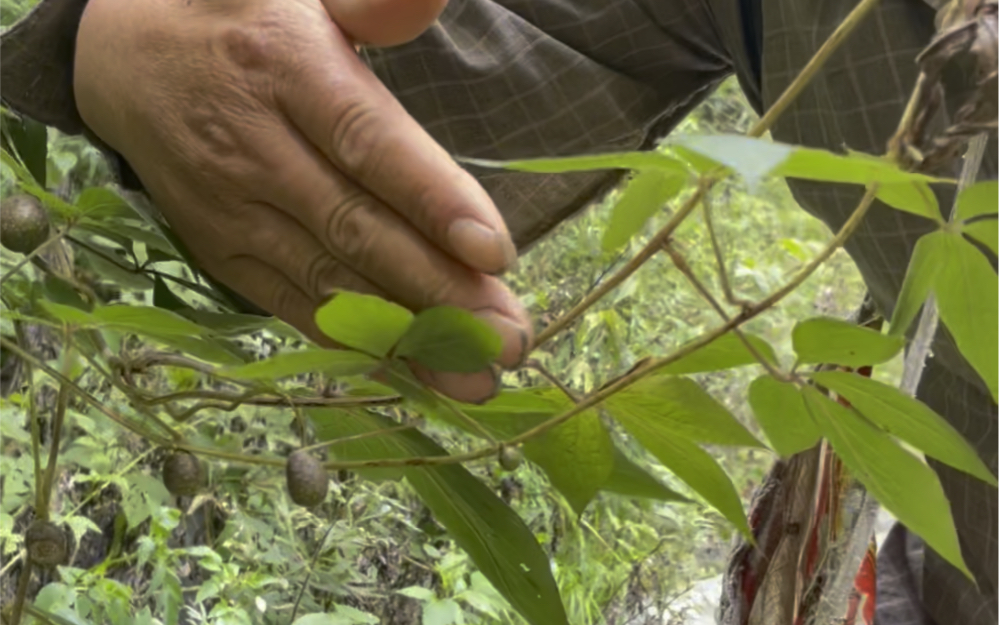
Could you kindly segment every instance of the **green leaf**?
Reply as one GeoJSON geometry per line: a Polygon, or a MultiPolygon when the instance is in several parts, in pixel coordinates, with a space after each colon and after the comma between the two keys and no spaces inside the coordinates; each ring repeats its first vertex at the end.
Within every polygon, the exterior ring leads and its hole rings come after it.
{"type": "Polygon", "coordinates": [[[15,118],[11,116],[4,116],[4,127],[10,138],[14,148],[37,184],[43,188],[47,187],[47,153],[48,149],[47,130],[45,125],[26,117],[15,118]]]}
{"type": "Polygon", "coordinates": [[[942,463],[966,472],[993,485],[997,484],[996,479],[963,436],[944,419],[923,403],[903,393],[898,389],[866,377],[845,372],[829,371],[812,373],[810,377],[821,385],[834,391],[849,402],[860,414],[892,435],[902,440],[942,463]]]}
{"type": "Polygon", "coordinates": [[[961,353],[983,379],[995,402],[999,396],[999,316],[999,281],[988,259],[970,243],[957,234],[943,233],[945,242],[942,248],[944,255],[930,259],[940,265],[933,286],[941,319],[952,335],[961,353]]]}
{"type": "Polygon", "coordinates": [[[619,419],[626,417],[632,420],[653,423],[673,437],[683,437],[699,443],[763,447],[735,417],[691,379],[680,377],[659,376],[646,378],[615,394],[606,400],[605,407],[619,419]]]}
{"type": "Polygon", "coordinates": [[[971,578],[970,574],[963,560],[949,504],[935,472],[913,455],[904,450],[885,433],[860,417],[855,412],[824,396],[811,386],[803,389],[806,403],[821,430],[845,465],[885,508],[909,529],[916,533],[941,556],[971,578]]]}
{"type": "Polygon", "coordinates": [[[482,167],[507,169],[537,173],[558,173],[614,169],[651,170],[667,171],[686,176],[688,171],[685,165],[680,161],[655,151],[615,153],[557,158],[531,159],[502,161],[468,158],[459,158],[459,162],[482,167]]]}
{"type": "Polygon", "coordinates": [[[378,366],[379,361],[363,353],[349,351],[322,349],[309,349],[309,350],[280,353],[267,359],[241,366],[220,371],[220,375],[240,379],[261,379],[276,380],[287,377],[317,372],[321,372],[333,377],[339,377],[368,374],[378,366]]]}
{"type": "Polygon", "coordinates": [[[956,220],[964,221],[982,215],[996,215],[999,210],[999,181],[992,180],[977,183],[962,190],[957,199],[956,206],[956,220]]]}
{"type": "MultiPolygon", "coordinates": [[[[523,448],[525,457],[544,470],[552,484],[566,499],[577,513],[581,513],[599,490],[604,487],[615,466],[614,447],[609,435],[595,410],[587,410],[549,431],[528,441],[523,448]]],[[[485,426],[497,438],[507,439],[518,435],[571,408],[573,404],[556,389],[546,388],[529,391],[505,391],[483,406],[462,406],[462,411],[470,418],[485,426]]],[[[442,415],[450,423],[475,434],[468,425],[442,415]]]]}
{"type": "MultiPolygon", "coordinates": [[[[657,370],[654,375],[677,375],[724,370],[758,363],[756,359],[739,337],[732,333],[727,333],[674,362],[657,370]]],[[[743,333],[746,339],[770,364],[779,365],[776,355],[770,344],[757,336],[743,333]]]]}
{"type": "Polygon", "coordinates": [[[45,207],[52,209],[64,217],[72,217],[77,215],[77,209],[55,195],[47,191],[36,182],[30,172],[14,157],[4,148],[0,153],[0,162],[11,169],[20,184],[21,190],[39,199],[45,207]]]}
{"type": "Polygon", "coordinates": [[[136,218],[136,213],[124,199],[109,189],[100,187],[90,187],[81,192],[76,201],[76,205],[82,214],[94,220],[104,220],[128,218],[136,218]]]}
{"type": "Polygon", "coordinates": [[[258,331],[266,328],[270,329],[274,322],[273,318],[255,315],[231,313],[223,313],[187,308],[176,311],[186,318],[220,336],[238,336],[258,331]]]}
{"type": "Polygon", "coordinates": [[[154,330],[144,330],[140,331],[132,328],[131,331],[178,350],[186,355],[211,363],[229,367],[233,367],[245,364],[251,358],[234,344],[227,340],[214,337],[202,337],[190,335],[174,334],[160,334],[154,330]]]}
{"type": "MultiPolygon", "coordinates": [[[[525,457],[542,467],[552,483],[566,498],[577,514],[581,514],[591,500],[606,483],[612,472],[615,463],[613,443],[596,410],[587,410],[575,416],[568,421],[539,436],[533,438],[524,445],[525,457]]],[[[572,403],[566,398],[561,404],[559,412],[571,409],[572,403]]]]}
{"type": "Polygon", "coordinates": [[[40,300],[39,303],[45,310],[57,320],[67,324],[79,327],[91,327],[100,323],[92,315],[76,307],[61,304],[46,300],[40,300]]]}
{"type": "MultiPolygon", "coordinates": [[[[408,466],[401,471],[438,521],[447,528],[451,536],[495,587],[531,625],[569,625],[546,555],[531,531],[510,507],[505,504],[486,486],[459,464],[408,466]]],[[[364,459],[445,456],[446,451],[420,432],[408,430],[388,436],[374,437],[331,446],[331,451],[341,458],[364,459]]],[[[313,409],[311,413],[319,439],[326,440],[341,436],[352,430],[356,433],[392,427],[396,423],[377,414],[313,409]]]]}
{"type": "Polygon", "coordinates": [[[726,473],[710,455],[695,444],[675,434],[670,424],[658,419],[649,419],[642,415],[627,411],[619,413],[610,410],[614,417],[627,429],[629,433],[673,473],[687,484],[742,532],[749,539],[751,535],[738,493],[726,473]]]}
{"type": "Polygon", "coordinates": [[[940,260],[946,252],[946,233],[937,231],[923,236],[916,242],[899,296],[897,299],[890,325],[889,336],[903,336],[913,321],[928,296],[941,265],[940,260]]]}
{"type": "Polygon", "coordinates": [[[500,335],[487,323],[477,318],[469,311],[454,307],[442,306],[425,310],[418,314],[398,343],[395,355],[402,358],[410,358],[436,371],[471,373],[484,370],[500,355],[503,347],[500,335]]]}
{"type": "Polygon", "coordinates": [[[752,382],[749,389],[749,401],[758,422],[765,432],[774,449],[783,457],[787,457],[815,446],[819,442],[820,434],[819,429],[806,408],[802,394],[795,385],[779,381],[769,375],[762,375],[752,382]]]}
{"type": "Polygon", "coordinates": [[[170,311],[178,312],[186,308],[190,308],[188,304],[175,295],[161,277],[157,275],[154,279],[153,300],[153,304],[155,307],[170,311]]]}
{"type": "Polygon", "coordinates": [[[936,195],[925,181],[913,181],[907,182],[880,184],[876,192],[876,198],[891,207],[897,209],[941,222],[943,221],[936,195]]]}
{"type": "Polygon", "coordinates": [[[797,322],[792,333],[793,346],[800,364],[819,363],[856,367],[879,364],[890,360],[904,348],[904,337],[888,335],[839,319],[820,317],[797,322]]]}
{"type": "Polygon", "coordinates": [[[434,600],[429,602],[423,606],[422,625],[457,625],[463,623],[463,614],[460,605],[451,599],[445,599],[441,600],[434,600]]]}
{"type": "Polygon", "coordinates": [[[315,312],[315,320],[320,330],[330,338],[349,348],[365,352],[380,358],[384,357],[408,330],[413,320],[413,314],[403,307],[374,296],[346,291],[341,291],[315,312]]]}
{"type": "MultiPolygon", "coordinates": [[[[772,173],[779,176],[812,180],[866,185],[875,182],[885,185],[906,182],[926,183],[939,182],[938,178],[905,171],[887,159],[856,152],[844,156],[829,151],[811,148],[795,147],[787,159],[774,169],[772,173]]],[[[889,197],[893,197],[890,190],[889,197]]]]}
{"type": "Polygon", "coordinates": [[[613,251],[623,245],[644,226],[648,219],[662,209],[665,203],[677,195],[688,180],[688,176],[654,170],[647,170],[637,174],[626,184],[614,206],[609,223],[603,237],[602,246],[605,251],[613,251]]]}
{"type": "Polygon", "coordinates": [[[668,502],[690,503],[689,499],[662,484],[642,468],[630,460],[615,445],[614,450],[614,465],[610,475],[601,490],[633,498],[644,498],[668,502]]]}
{"type": "Polygon", "coordinates": [[[999,254],[999,220],[995,219],[984,219],[969,223],[962,224],[962,233],[983,244],[995,254],[999,254]]]}
{"type": "Polygon", "coordinates": [[[202,336],[208,332],[196,324],[172,312],[155,307],[127,305],[110,305],[96,308],[91,315],[101,324],[145,335],[165,336],[169,335],[192,336],[202,336]]]}

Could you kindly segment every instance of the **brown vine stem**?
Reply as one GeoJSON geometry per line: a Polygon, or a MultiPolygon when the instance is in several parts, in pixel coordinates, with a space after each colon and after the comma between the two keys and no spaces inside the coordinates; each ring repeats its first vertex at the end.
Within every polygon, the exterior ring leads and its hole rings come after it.
{"type": "Polygon", "coordinates": [[[537,360],[532,359],[525,363],[526,367],[534,370],[546,380],[561,391],[564,395],[574,403],[579,403],[579,397],[570,389],[565,385],[552,373],[537,360]]]}
{"type": "Polygon", "coordinates": [[[72,345],[68,340],[70,332],[67,328],[65,335],[62,377],[66,380],[60,384],[55,411],[53,418],[48,460],[42,483],[42,492],[38,500],[42,505],[35,511],[36,517],[47,521],[49,517],[49,508],[55,473],[58,462],[61,435],[70,393],[69,377],[74,359],[72,345]]]}
{"type": "MultiPolygon", "coordinates": [[[[565,329],[596,302],[628,278],[658,252],[662,245],[699,203],[705,194],[718,179],[712,173],[700,176],[695,192],[670,219],[634,257],[616,273],[586,296],[582,301],[539,333],[533,345],[532,350],[543,344],[565,329]]],[[[753,137],[759,137],[769,130],[779,117],[811,81],[825,62],[843,43],[864,18],[877,4],[880,0],[862,0],[839,25],[761,119],[756,122],[746,135],[753,137]]]]}
{"type": "Polygon", "coordinates": [[[142,400],[150,405],[154,405],[189,399],[202,399],[215,400],[230,403],[236,401],[242,404],[262,406],[289,406],[296,405],[302,407],[371,407],[395,405],[401,403],[402,397],[393,395],[387,396],[357,397],[346,396],[328,397],[317,396],[301,397],[289,396],[285,397],[269,396],[262,396],[256,397],[222,391],[203,389],[197,390],[181,391],[160,396],[144,396],[142,400]]]}
{"type": "MultiPolygon", "coordinates": [[[[717,300],[695,274],[689,264],[683,256],[674,246],[671,242],[667,241],[663,247],[677,268],[698,292],[718,314],[724,323],[729,323],[731,319],[717,300]]],[[[733,327],[731,331],[744,345],[747,350],[770,375],[779,381],[791,381],[788,376],[779,371],[775,366],[760,353],[739,328],[733,327]]]]}

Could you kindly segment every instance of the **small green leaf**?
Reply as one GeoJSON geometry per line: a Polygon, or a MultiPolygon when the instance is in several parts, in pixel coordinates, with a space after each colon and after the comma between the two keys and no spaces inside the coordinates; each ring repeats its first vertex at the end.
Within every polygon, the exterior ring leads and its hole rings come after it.
{"type": "Polygon", "coordinates": [[[912,181],[908,182],[888,183],[879,185],[876,194],[876,198],[891,207],[897,209],[941,222],[943,221],[936,196],[926,181],[912,181]]]}
{"type": "Polygon", "coordinates": [[[964,221],[982,215],[996,215],[999,210],[999,181],[992,180],[977,183],[962,190],[957,199],[956,208],[956,220],[964,221]]]}
{"type": "Polygon", "coordinates": [[[172,312],[157,307],[125,305],[110,305],[96,308],[92,314],[101,324],[145,335],[152,333],[158,336],[174,335],[189,336],[201,336],[207,334],[206,330],[198,325],[172,312]]]}
{"type": "Polygon", "coordinates": [[[945,232],[937,231],[921,237],[916,243],[892,316],[889,332],[890,336],[903,336],[913,321],[929,294],[941,265],[941,259],[946,252],[945,232]]]}
{"type": "Polygon", "coordinates": [[[747,537],[751,536],[739,496],[731,481],[724,471],[709,454],[690,441],[675,434],[670,424],[658,419],[649,419],[644,416],[627,411],[620,413],[609,410],[628,432],[674,474],[688,485],[733,524],[747,537]]]}
{"type": "Polygon", "coordinates": [[[999,254],[999,220],[995,219],[983,219],[970,223],[966,223],[962,225],[962,233],[983,244],[995,254],[999,254]]]}
{"type": "Polygon", "coordinates": [[[615,205],[608,225],[603,237],[602,246],[605,251],[613,251],[623,245],[644,226],[648,219],[662,209],[666,202],[675,197],[684,186],[688,179],[686,175],[678,175],[672,172],[664,172],[656,170],[647,170],[639,173],[626,183],[615,205]]]}
{"type": "Polygon", "coordinates": [[[908,443],[938,461],[973,475],[993,485],[997,484],[996,479],[963,436],[944,419],[923,403],[903,393],[898,389],[866,377],[846,372],[828,371],[811,373],[811,378],[846,399],[860,414],[892,435],[908,443]]]}
{"type": "Polygon", "coordinates": [[[630,460],[615,445],[614,452],[614,467],[601,490],[632,498],[644,498],[667,502],[689,503],[690,499],[663,485],[646,471],[630,460]]]}
{"type": "MultiPolygon", "coordinates": [[[[480,481],[459,464],[408,466],[402,472],[437,520],[446,527],[451,536],[495,587],[531,625],[569,625],[548,559],[534,535],[517,514],[480,481]]],[[[330,446],[336,457],[355,459],[400,458],[446,456],[447,452],[419,431],[409,430],[330,446]]],[[[310,415],[315,423],[318,439],[327,440],[353,433],[389,428],[397,423],[377,414],[327,410],[311,410],[310,415]]]]}
{"type": "Polygon", "coordinates": [[[418,314],[398,343],[395,355],[402,358],[410,358],[436,371],[471,373],[484,370],[500,355],[503,346],[501,337],[492,327],[466,310],[447,306],[442,306],[426,310],[418,314]]]}
{"type": "Polygon", "coordinates": [[[701,443],[763,447],[735,417],[691,379],[680,377],[659,376],[646,378],[611,396],[604,404],[619,420],[626,416],[632,420],[654,423],[673,437],[682,437],[701,443]]]}
{"type": "Polygon", "coordinates": [[[904,339],[898,336],[886,335],[841,319],[823,318],[808,319],[797,323],[792,332],[793,346],[800,364],[819,363],[856,367],[879,364],[890,360],[904,348],[904,339]]]}
{"type": "Polygon", "coordinates": [[[73,217],[77,215],[77,209],[57,196],[47,191],[35,181],[30,172],[14,157],[4,148],[0,152],[0,162],[11,169],[20,184],[21,191],[31,195],[40,200],[44,206],[53,210],[64,217],[73,217]]]}
{"type": "Polygon", "coordinates": [[[886,434],[858,416],[855,412],[824,396],[811,386],[803,389],[806,403],[821,430],[845,465],[877,499],[890,512],[909,529],[916,533],[941,556],[971,578],[962,556],[949,504],[935,472],[914,456],[903,449],[886,434]]]}
{"type": "Polygon", "coordinates": [[[315,312],[315,320],[320,330],[330,338],[349,348],[365,352],[379,358],[383,358],[408,330],[413,320],[413,314],[403,307],[374,296],[346,291],[341,291],[315,312]]]}
{"type": "MultiPolygon", "coordinates": [[[[673,375],[719,371],[754,364],[758,362],[739,337],[732,333],[727,333],[674,362],[657,370],[654,375],[668,374],[673,375]]],[[[754,335],[744,334],[749,343],[771,364],[777,365],[778,361],[773,348],[764,340],[754,335]]]]}
{"type": "Polygon", "coordinates": [[[774,449],[783,457],[787,457],[815,446],[820,438],[819,429],[806,408],[802,394],[795,385],[779,381],[769,375],[763,375],[754,380],[749,389],[749,401],[758,422],[765,432],[774,449]]]}
{"type": "Polygon", "coordinates": [[[190,306],[174,294],[170,289],[161,276],[157,275],[154,279],[153,298],[153,304],[155,307],[170,311],[179,311],[190,306]]]}
{"type": "Polygon", "coordinates": [[[280,353],[268,359],[237,367],[220,371],[220,375],[240,379],[262,379],[275,380],[287,377],[311,373],[324,373],[332,377],[340,377],[369,374],[378,366],[379,361],[363,353],[343,350],[309,349],[310,350],[280,353]]]}
{"type": "Polygon", "coordinates": [[[537,173],[556,173],[616,169],[645,170],[656,170],[670,172],[686,176],[688,171],[685,165],[680,161],[655,151],[632,152],[553,158],[502,161],[468,158],[458,158],[460,162],[481,167],[507,169],[537,173]]]}
{"type": "Polygon", "coordinates": [[[944,237],[943,255],[929,260],[940,264],[933,286],[941,319],[952,335],[961,353],[974,368],[985,382],[994,400],[999,396],[999,317],[999,281],[988,259],[970,243],[957,234],[943,233],[944,237]]]}

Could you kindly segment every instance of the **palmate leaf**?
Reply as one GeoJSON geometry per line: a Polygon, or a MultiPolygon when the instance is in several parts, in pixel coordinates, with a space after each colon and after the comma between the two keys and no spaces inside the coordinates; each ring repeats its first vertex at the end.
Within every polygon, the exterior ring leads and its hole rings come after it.
{"type": "Polygon", "coordinates": [[[643,227],[645,223],[671,199],[676,196],[688,181],[688,176],[665,171],[651,169],[638,173],[626,183],[614,207],[602,240],[602,246],[605,251],[613,251],[623,245],[643,227]]]}
{"type": "Polygon", "coordinates": [[[779,381],[768,375],[763,375],[754,380],[749,389],[749,400],[756,418],[766,434],[774,449],[783,457],[787,457],[810,448],[817,444],[821,435],[818,427],[807,410],[801,393],[795,385],[779,381]]]}
{"type": "Polygon", "coordinates": [[[936,296],[940,318],[953,337],[961,353],[983,379],[995,402],[999,396],[999,281],[988,259],[970,243],[955,233],[939,232],[927,236],[941,235],[942,244],[933,249],[935,255],[928,262],[940,264],[933,281],[933,290],[936,296]]]}
{"type": "Polygon", "coordinates": [[[999,254],[999,220],[995,219],[984,219],[962,225],[962,233],[983,244],[995,254],[999,254]]]}
{"type": "Polygon", "coordinates": [[[826,397],[812,387],[805,387],[803,391],[806,405],[823,433],[845,465],[883,506],[945,559],[967,575],[972,577],[963,560],[949,504],[936,474],[925,464],[903,449],[886,434],[859,416],[852,410],[826,397]]]}
{"type": "Polygon", "coordinates": [[[938,461],[973,475],[993,485],[997,483],[994,477],[965,438],[945,420],[922,402],[903,393],[896,388],[860,375],[837,371],[813,372],[810,378],[846,399],[859,413],[897,438],[909,444],[938,461]]]}
{"type": "Polygon", "coordinates": [[[898,354],[904,346],[904,338],[896,335],[884,335],[877,331],[862,327],[844,320],[824,317],[804,320],[796,324],[792,333],[793,347],[800,364],[821,363],[836,364],[851,367],[879,364],[890,360],[898,354]]]}
{"type": "MultiPolygon", "coordinates": [[[[740,338],[733,333],[727,333],[674,362],[656,370],[652,375],[679,375],[717,371],[757,364],[757,360],[740,338]]],[[[754,335],[744,333],[744,337],[770,364],[779,365],[777,358],[771,345],[761,338],[754,335]]]]}
{"type": "MultiPolygon", "coordinates": [[[[679,494],[664,486],[644,470],[627,459],[614,445],[595,411],[586,411],[544,435],[537,443],[524,445],[524,456],[545,471],[555,488],[565,496],[575,510],[581,511],[597,491],[602,490],[628,496],[650,498],[665,501],[688,501],[679,494]],[[580,424],[572,425],[579,418],[580,424]]],[[[572,405],[556,389],[546,388],[504,392],[483,406],[461,406],[466,415],[483,425],[497,438],[508,439],[518,435],[561,413],[572,405]]],[[[448,420],[471,433],[477,434],[466,425],[448,420]]]]}
{"type": "Polygon", "coordinates": [[[678,436],[700,443],[762,447],[763,445],[727,410],[691,379],[682,377],[658,376],[646,378],[611,396],[605,402],[606,408],[618,419],[625,417],[635,421],[655,422],[657,426],[669,431],[672,437],[678,436]]]}
{"type": "Polygon", "coordinates": [[[962,190],[957,199],[956,206],[956,218],[961,221],[984,215],[996,215],[999,210],[999,181],[992,180],[977,183],[962,190]]]}
{"type": "Polygon", "coordinates": [[[946,252],[945,233],[940,230],[923,236],[916,243],[895,307],[890,324],[889,335],[896,336],[903,336],[912,323],[929,294],[940,268],[940,260],[946,252]]]}
{"type": "Polygon", "coordinates": [[[657,458],[662,464],[731,522],[745,537],[751,537],[745,514],[737,492],[729,477],[712,457],[690,440],[676,434],[667,422],[656,419],[645,419],[632,412],[616,413],[610,408],[611,413],[640,444],[657,458]]]}
{"type": "MultiPolygon", "coordinates": [[[[448,465],[407,467],[399,470],[459,546],[466,551],[478,568],[511,605],[532,625],[569,625],[547,557],[533,534],[520,518],[487,487],[457,463],[448,465]]],[[[334,445],[330,451],[341,459],[365,459],[443,456],[447,452],[420,432],[411,430],[334,445]]],[[[326,440],[392,427],[395,423],[379,414],[328,410],[310,410],[319,439],[326,440]]]]}

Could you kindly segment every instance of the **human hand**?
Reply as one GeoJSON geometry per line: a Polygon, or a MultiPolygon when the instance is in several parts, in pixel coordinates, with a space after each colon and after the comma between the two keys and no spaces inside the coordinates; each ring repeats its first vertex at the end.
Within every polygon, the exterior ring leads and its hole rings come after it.
{"type": "MultiPolygon", "coordinates": [[[[376,294],[416,311],[435,305],[455,305],[471,310],[498,329],[505,342],[499,364],[510,368],[524,358],[531,340],[529,320],[518,300],[495,276],[514,264],[517,253],[500,214],[479,184],[424,132],[358,58],[350,40],[330,18],[330,14],[359,40],[381,44],[399,43],[422,32],[443,9],[442,0],[121,0],[89,0],[77,38],[74,87],[80,114],[91,130],[126,158],[163,214],[204,271],[324,345],[331,345],[314,324],[313,313],[337,288],[376,294]]],[[[432,372],[413,365],[417,377],[455,399],[482,402],[496,391],[495,371],[467,374],[432,372]]]]}

